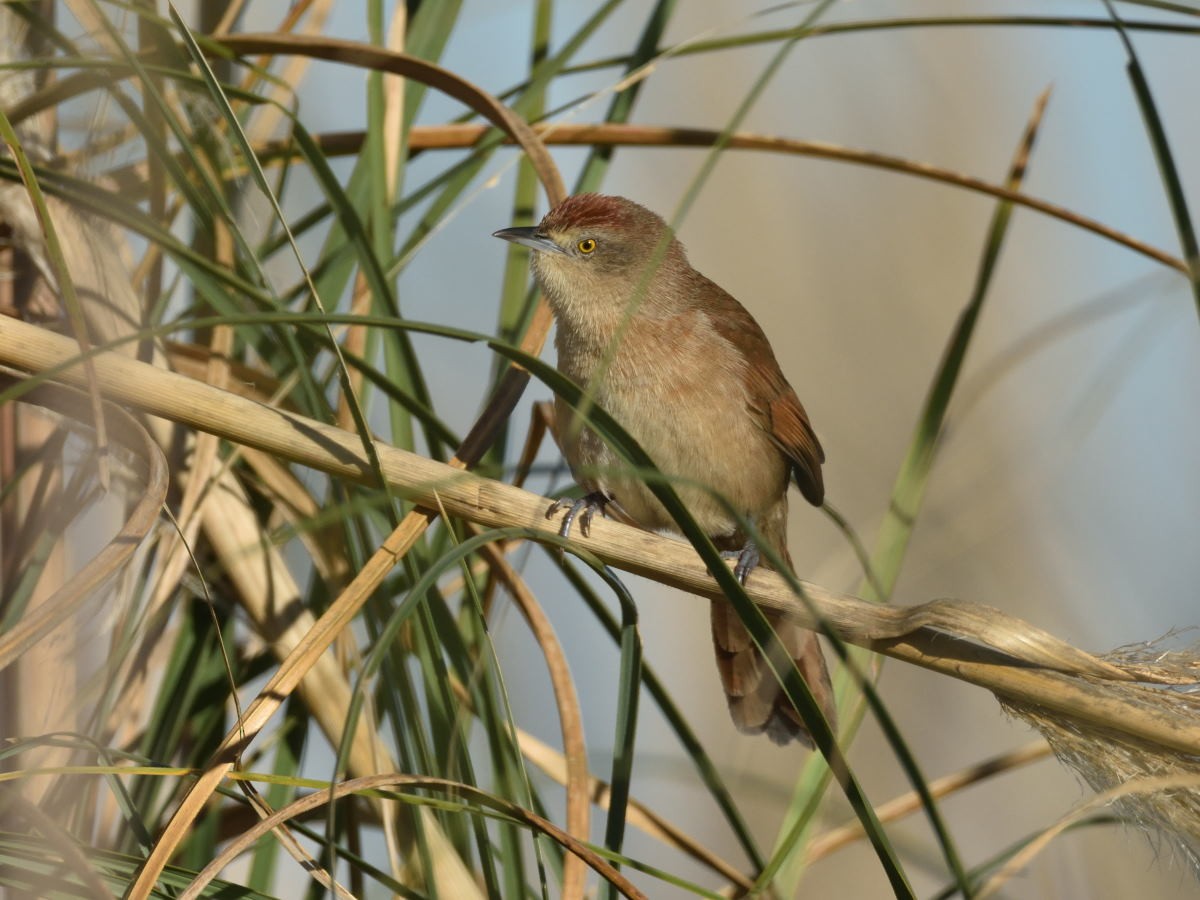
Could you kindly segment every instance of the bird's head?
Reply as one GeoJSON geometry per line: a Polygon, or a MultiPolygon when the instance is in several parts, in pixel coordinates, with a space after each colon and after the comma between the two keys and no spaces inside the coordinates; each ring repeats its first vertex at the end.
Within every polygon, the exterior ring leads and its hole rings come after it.
{"type": "Polygon", "coordinates": [[[626,198],[596,194],[583,194],[569,197],[550,211],[537,226],[505,228],[493,235],[534,250],[532,265],[534,274],[557,313],[584,312],[599,305],[620,310],[640,293],[638,305],[649,313],[662,312],[680,292],[662,289],[690,268],[681,245],[661,216],[626,198]]]}

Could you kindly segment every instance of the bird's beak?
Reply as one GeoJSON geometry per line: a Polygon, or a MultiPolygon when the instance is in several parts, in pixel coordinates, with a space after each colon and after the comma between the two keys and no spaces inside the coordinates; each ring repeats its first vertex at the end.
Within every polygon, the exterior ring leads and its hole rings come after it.
{"type": "Polygon", "coordinates": [[[537,227],[510,227],[493,232],[493,236],[527,247],[536,251],[565,254],[564,250],[550,238],[538,232],[537,227]]]}

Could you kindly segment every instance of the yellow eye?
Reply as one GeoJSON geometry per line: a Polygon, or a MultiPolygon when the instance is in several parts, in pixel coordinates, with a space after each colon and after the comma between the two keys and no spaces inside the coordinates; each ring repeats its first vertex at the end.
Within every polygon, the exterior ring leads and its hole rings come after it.
{"type": "Polygon", "coordinates": [[[587,238],[577,242],[577,249],[582,253],[586,255],[594,252],[597,246],[597,241],[591,238],[587,238]]]}

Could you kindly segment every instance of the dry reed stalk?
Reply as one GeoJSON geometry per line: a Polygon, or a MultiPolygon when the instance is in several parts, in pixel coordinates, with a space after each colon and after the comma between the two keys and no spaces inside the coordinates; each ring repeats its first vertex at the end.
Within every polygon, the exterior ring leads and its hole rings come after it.
{"type": "MultiPolygon", "coordinates": [[[[1010,709],[1042,728],[1044,733],[1079,735],[1099,748],[1084,760],[1077,751],[1064,752],[1063,760],[1089,778],[1105,778],[1091,771],[1115,772],[1106,756],[1136,757],[1135,767],[1192,773],[1200,759],[1200,716],[1194,696],[1161,685],[1195,684],[1199,670],[1194,647],[1163,660],[1126,652],[1102,659],[1082,651],[1015,617],[973,604],[937,601],[910,608],[876,605],[802,581],[803,602],[779,576],[763,570],[752,577],[748,592],[764,608],[785,612],[808,627],[827,627],[843,640],[988,688],[1010,709]]],[[[101,389],[112,399],[343,478],[364,482],[372,478],[358,436],[113,354],[101,353],[93,358],[101,389]]],[[[395,448],[378,445],[380,461],[392,489],[416,502],[489,527],[525,527],[531,538],[555,533],[555,524],[544,519],[547,500],[517,488],[473,475],[395,448]]],[[[701,596],[720,596],[719,589],[689,545],[600,519],[576,545],[608,563],[701,596]]],[[[23,323],[0,319],[0,360],[33,373],[54,368],[62,381],[81,380],[75,345],[68,339],[23,323]]],[[[1185,823],[1146,815],[1190,847],[1195,833],[1187,828],[1196,799],[1195,788],[1182,788],[1190,799],[1183,806],[1185,823]]]]}

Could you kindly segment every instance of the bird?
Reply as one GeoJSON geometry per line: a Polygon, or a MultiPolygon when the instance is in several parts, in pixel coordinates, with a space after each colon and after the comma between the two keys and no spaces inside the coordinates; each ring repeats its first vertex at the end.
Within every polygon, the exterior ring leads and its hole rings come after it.
{"type": "MultiPolygon", "coordinates": [[[[753,524],[761,540],[792,569],[787,543],[788,487],[794,481],[804,499],[818,507],[824,501],[824,452],[802,404],[783,373],[764,331],[740,302],[693,267],[675,233],[658,214],[624,197],[587,193],[570,196],[552,208],[536,226],[503,228],[493,236],[530,248],[532,273],[555,317],[557,369],[580,386],[633,437],[672,484],[688,511],[726,556],[736,557],[735,575],[744,582],[757,565],[768,565],[732,510],[753,524]]],[[[585,535],[596,512],[650,531],[679,534],[679,526],[646,484],[561,397],[555,397],[555,436],[584,498],[553,504],[546,516],[566,510],[560,534],[567,536],[577,518],[585,535]]],[[[711,627],[718,670],[734,725],[745,734],[764,734],[780,745],[796,741],[812,747],[811,737],[740,618],[726,600],[711,601],[711,627]]],[[[828,722],[836,722],[831,681],[817,635],[774,612],[763,611],[789,657],[794,660],[828,722]]]]}

